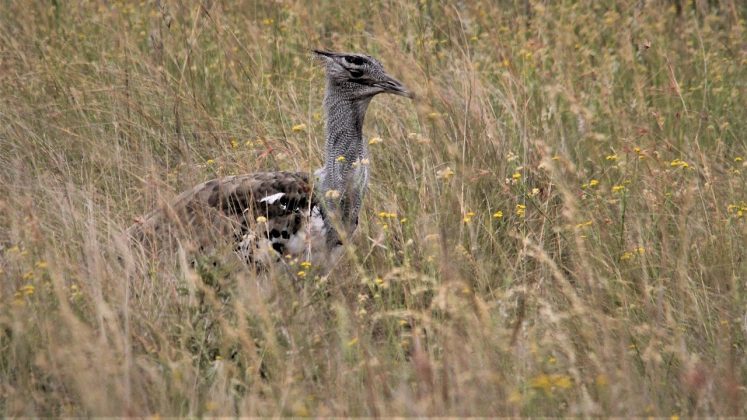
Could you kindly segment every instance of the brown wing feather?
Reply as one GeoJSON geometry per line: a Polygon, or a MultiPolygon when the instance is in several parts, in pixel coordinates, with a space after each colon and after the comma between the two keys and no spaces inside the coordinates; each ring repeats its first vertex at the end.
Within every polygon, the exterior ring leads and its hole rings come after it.
{"type": "Polygon", "coordinates": [[[311,184],[307,173],[291,172],[262,172],[216,179],[202,183],[176,197],[172,202],[148,214],[144,219],[133,224],[127,231],[129,237],[142,243],[154,245],[158,241],[177,235],[188,240],[192,239],[200,247],[210,246],[220,240],[238,240],[255,222],[258,216],[264,216],[268,221],[279,222],[286,226],[293,225],[296,229],[300,228],[301,218],[298,213],[314,204],[311,184]],[[272,203],[262,202],[262,198],[283,192],[282,197],[272,203]]]}

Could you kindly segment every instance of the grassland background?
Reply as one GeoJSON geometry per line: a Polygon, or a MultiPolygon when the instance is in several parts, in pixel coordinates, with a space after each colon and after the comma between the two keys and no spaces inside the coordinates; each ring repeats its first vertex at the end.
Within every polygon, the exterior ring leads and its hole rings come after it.
{"type": "Polygon", "coordinates": [[[741,1],[478,1],[454,2],[300,1],[141,1],[2,1],[0,18],[0,415],[575,415],[747,415],[747,285],[747,144],[747,6],[741,1]],[[159,262],[125,248],[117,235],[139,216],[188,187],[215,176],[263,170],[314,170],[321,161],[323,72],[308,53],[312,47],[368,52],[419,94],[416,103],[397,97],[376,97],[368,115],[364,133],[383,142],[371,145],[371,185],[358,232],[343,263],[328,276],[290,261],[291,271],[272,274],[273,293],[261,295],[253,274],[231,264],[230,253],[212,255],[213,265],[176,250],[159,262]]]}

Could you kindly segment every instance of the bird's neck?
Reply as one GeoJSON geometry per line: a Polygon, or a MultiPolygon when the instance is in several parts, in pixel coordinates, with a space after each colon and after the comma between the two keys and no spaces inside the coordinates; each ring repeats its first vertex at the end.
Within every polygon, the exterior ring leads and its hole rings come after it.
{"type": "Polygon", "coordinates": [[[326,116],[326,137],[323,174],[320,191],[324,198],[328,214],[335,216],[349,234],[354,230],[361,204],[367,185],[368,178],[367,155],[367,147],[363,140],[362,131],[365,115],[370,99],[353,100],[336,86],[328,84],[324,102],[324,109],[326,116]]]}
{"type": "Polygon", "coordinates": [[[326,174],[337,174],[337,182],[329,187],[341,187],[340,181],[345,181],[344,177],[357,159],[364,158],[367,152],[365,143],[363,141],[362,131],[365,115],[370,99],[357,101],[341,98],[328,90],[324,103],[326,118],[326,141],[324,155],[326,174]]]}

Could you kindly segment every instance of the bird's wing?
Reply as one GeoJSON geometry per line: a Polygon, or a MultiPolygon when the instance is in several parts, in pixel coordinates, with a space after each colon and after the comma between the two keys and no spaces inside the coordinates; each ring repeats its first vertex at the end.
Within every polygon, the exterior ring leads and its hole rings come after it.
{"type": "Polygon", "coordinates": [[[315,205],[309,174],[296,172],[262,172],[214,179],[200,184],[176,197],[173,201],[152,212],[126,230],[129,238],[145,243],[150,243],[163,237],[172,237],[176,234],[187,239],[191,239],[201,247],[212,244],[219,240],[240,240],[250,231],[255,230],[258,218],[264,226],[267,235],[285,236],[300,229],[303,222],[302,214],[308,214],[308,210],[315,205]]]}

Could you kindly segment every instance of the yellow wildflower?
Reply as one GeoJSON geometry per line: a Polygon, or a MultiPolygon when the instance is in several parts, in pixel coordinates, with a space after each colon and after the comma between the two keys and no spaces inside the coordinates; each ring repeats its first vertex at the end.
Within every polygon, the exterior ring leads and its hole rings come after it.
{"type": "Polygon", "coordinates": [[[492,217],[495,219],[501,219],[503,216],[503,212],[499,210],[494,213],[493,213],[492,217]]]}
{"type": "Polygon", "coordinates": [[[530,386],[536,389],[540,389],[548,393],[557,388],[566,389],[572,387],[572,379],[568,375],[556,374],[541,374],[531,379],[530,386]]]}
{"type": "Polygon", "coordinates": [[[521,179],[522,175],[518,172],[516,172],[512,174],[512,179],[517,181],[521,179]]]}
{"type": "Polygon", "coordinates": [[[747,202],[743,202],[731,204],[730,203],[727,207],[727,212],[734,215],[738,218],[740,218],[744,217],[747,212],[747,202]]]}
{"type": "Polygon", "coordinates": [[[307,261],[304,261],[300,263],[300,266],[305,269],[308,269],[312,266],[311,262],[307,261]]]}
{"type": "Polygon", "coordinates": [[[606,375],[604,374],[600,374],[596,376],[596,382],[598,386],[606,386],[609,382],[609,381],[606,375]]]}
{"type": "Polygon", "coordinates": [[[475,214],[474,212],[467,212],[463,218],[463,222],[466,223],[470,223],[475,214]]]}
{"type": "Polygon", "coordinates": [[[674,160],[670,162],[670,166],[673,167],[678,167],[684,169],[685,169],[689,168],[689,164],[686,162],[679,159],[674,159],[674,160]]]}
{"type": "Polygon", "coordinates": [[[590,226],[594,223],[593,222],[592,220],[588,220],[588,221],[580,223],[576,225],[576,228],[582,228],[590,226]]]}
{"type": "Polygon", "coordinates": [[[531,387],[539,389],[548,390],[553,386],[548,375],[543,374],[535,377],[531,379],[530,383],[531,387]]]}
{"type": "Polygon", "coordinates": [[[552,375],[553,379],[553,384],[558,388],[563,389],[567,389],[571,388],[572,384],[572,381],[570,377],[566,375],[552,375]]]}
{"type": "Polygon", "coordinates": [[[256,218],[256,222],[259,223],[265,223],[267,222],[267,218],[263,216],[260,216],[256,218]]]}
{"type": "Polygon", "coordinates": [[[517,204],[515,209],[516,215],[523,218],[525,215],[526,206],[522,204],[517,204]]]}
{"type": "Polygon", "coordinates": [[[508,397],[508,401],[513,404],[515,404],[520,403],[522,399],[522,395],[519,391],[515,390],[514,390],[509,393],[508,397]]]}
{"type": "Polygon", "coordinates": [[[214,159],[208,159],[206,162],[207,165],[211,165],[215,163],[214,159]]]}
{"type": "Polygon", "coordinates": [[[35,291],[35,286],[29,284],[25,286],[23,286],[20,290],[21,292],[27,296],[33,295],[35,291]]]}
{"type": "Polygon", "coordinates": [[[297,276],[301,278],[305,278],[306,276],[306,271],[302,270],[297,273],[297,276]]]}
{"type": "Polygon", "coordinates": [[[605,158],[605,160],[610,161],[616,161],[618,160],[618,156],[615,154],[610,154],[612,155],[607,155],[605,158]]]}
{"type": "Polygon", "coordinates": [[[336,158],[337,163],[338,162],[345,162],[346,160],[345,156],[343,156],[341,155],[336,158]]]}
{"type": "Polygon", "coordinates": [[[292,128],[291,128],[293,132],[301,132],[306,131],[306,124],[302,123],[294,125],[292,128]]]}
{"type": "Polygon", "coordinates": [[[591,179],[588,184],[590,187],[594,187],[598,185],[599,183],[600,182],[596,179],[591,179]]]}
{"type": "Polygon", "coordinates": [[[447,166],[447,167],[442,170],[437,171],[436,175],[438,179],[446,180],[450,179],[455,173],[451,168],[447,166]]]}
{"type": "Polygon", "coordinates": [[[614,193],[619,193],[625,190],[625,186],[621,185],[616,185],[612,187],[611,190],[614,193]]]}

